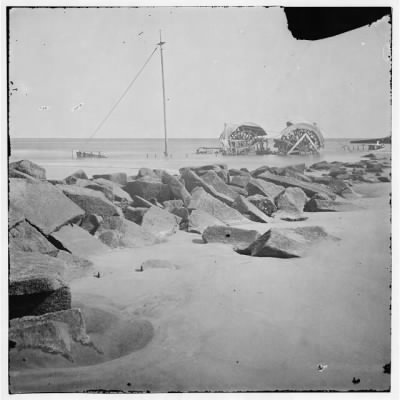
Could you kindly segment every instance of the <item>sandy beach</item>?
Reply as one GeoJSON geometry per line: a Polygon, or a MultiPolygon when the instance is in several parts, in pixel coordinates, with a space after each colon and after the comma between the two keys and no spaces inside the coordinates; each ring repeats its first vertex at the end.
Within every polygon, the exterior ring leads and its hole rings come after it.
{"type": "Polygon", "coordinates": [[[10,388],[11,392],[72,392],[114,390],[128,392],[321,390],[325,391],[372,390],[385,391],[390,389],[390,375],[382,371],[391,358],[390,333],[391,258],[390,251],[390,183],[354,183],[353,190],[361,196],[348,202],[353,206],[344,212],[305,212],[307,220],[294,222],[272,218],[268,224],[249,221],[238,226],[243,229],[255,229],[262,234],[272,228],[322,226],[332,239],[320,242],[303,257],[295,258],[252,257],[236,253],[230,244],[204,242],[199,234],[179,231],[160,243],[145,247],[112,249],[86,256],[94,264],[83,272],[70,271],[69,281],[73,307],[80,308],[85,319],[88,334],[103,355],[74,342],[72,351],[74,363],[59,355],[53,355],[30,349],[10,353],[10,388]],[[139,269],[143,262],[153,258],[169,261],[164,268],[139,269]]]}

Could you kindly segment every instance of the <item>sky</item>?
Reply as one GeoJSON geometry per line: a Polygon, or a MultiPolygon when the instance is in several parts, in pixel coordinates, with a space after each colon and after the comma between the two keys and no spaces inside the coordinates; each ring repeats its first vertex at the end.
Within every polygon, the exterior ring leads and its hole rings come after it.
{"type": "MultiPolygon", "coordinates": [[[[9,62],[9,78],[13,83],[9,101],[10,113],[10,138],[87,138],[91,136],[155,48],[161,28],[164,42],[164,57],[168,134],[169,138],[218,138],[226,123],[254,122],[262,126],[272,138],[286,126],[286,122],[316,122],[327,138],[379,137],[391,134],[390,62],[388,58],[390,42],[390,25],[386,17],[376,23],[334,37],[316,41],[295,40],[288,29],[286,17],[282,8],[244,7],[240,8],[175,7],[137,8],[17,8],[10,11],[9,62]]],[[[95,136],[99,138],[163,138],[163,118],[160,55],[157,51],[123,100],[95,136]]]]}

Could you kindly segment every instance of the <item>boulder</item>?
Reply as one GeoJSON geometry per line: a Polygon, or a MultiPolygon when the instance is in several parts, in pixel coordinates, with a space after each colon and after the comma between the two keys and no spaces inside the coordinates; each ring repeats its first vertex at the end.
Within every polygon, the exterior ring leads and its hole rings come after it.
{"type": "Polygon", "coordinates": [[[17,178],[26,179],[34,182],[37,181],[38,181],[38,179],[20,171],[14,169],[10,169],[8,173],[8,177],[11,178],[17,178]]]}
{"type": "Polygon", "coordinates": [[[103,252],[107,251],[107,247],[104,246],[102,242],[88,232],[82,228],[76,225],[69,225],[62,227],[58,232],[53,232],[51,236],[59,242],[66,249],[73,254],[77,256],[85,258],[94,255],[100,254],[103,252]]]}
{"type": "Polygon", "coordinates": [[[184,184],[180,182],[177,178],[169,174],[165,171],[162,171],[162,177],[161,175],[162,183],[168,185],[170,192],[172,196],[171,197],[175,199],[179,199],[183,201],[184,205],[186,206],[190,203],[191,197],[190,193],[187,190],[184,184]]]}
{"type": "Polygon", "coordinates": [[[285,188],[282,186],[269,182],[267,182],[261,179],[256,179],[252,178],[248,183],[246,189],[249,195],[250,196],[258,194],[271,198],[272,200],[276,198],[279,194],[283,192],[285,188]]]}
{"type": "Polygon", "coordinates": [[[24,220],[17,224],[9,230],[9,247],[10,251],[14,251],[37,252],[54,256],[58,253],[58,248],[53,245],[42,233],[35,228],[27,221],[24,220]]]}
{"type": "Polygon", "coordinates": [[[327,212],[344,211],[348,211],[357,210],[358,208],[357,206],[351,203],[347,203],[335,201],[328,199],[321,199],[314,197],[306,203],[305,207],[305,211],[310,212],[327,212]]]}
{"type": "Polygon", "coordinates": [[[112,193],[112,200],[121,201],[125,201],[131,204],[132,200],[132,199],[130,195],[125,190],[124,191],[120,185],[112,181],[106,179],[100,178],[94,180],[94,183],[100,185],[100,187],[103,187],[107,189],[112,193]]]}
{"type": "Polygon", "coordinates": [[[275,200],[278,209],[287,212],[285,213],[300,214],[303,212],[304,206],[307,200],[307,197],[303,190],[297,187],[287,187],[284,192],[277,196],[275,200]]]}
{"type": "Polygon", "coordinates": [[[127,174],[122,172],[118,173],[106,174],[97,175],[93,175],[93,179],[97,179],[102,178],[116,183],[122,185],[126,185],[127,181],[127,174]]]}
{"type": "MultiPolygon", "coordinates": [[[[123,247],[133,248],[153,245],[159,242],[159,238],[155,235],[145,229],[141,226],[132,222],[127,220],[123,220],[121,227],[119,228],[120,236],[120,246],[123,247]]],[[[157,209],[157,207],[153,207],[157,209]]]]}
{"type": "Polygon", "coordinates": [[[225,204],[230,205],[233,203],[234,199],[216,190],[213,185],[208,183],[200,177],[193,171],[189,169],[181,169],[181,175],[185,182],[185,186],[188,191],[192,192],[196,187],[200,187],[204,189],[208,193],[225,204]]]}
{"type": "Polygon", "coordinates": [[[224,222],[218,219],[205,211],[198,209],[199,210],[194,209],[191,213],[189,217],[188,224],[188,232],[197,233],[202,234],[207,227],[217,225],[223,226],[227,226],[224,222]]]}
{"type": "Polygon", "coordinates": [[[290,258],[304,256],[310,245],[328,237],[327,233],[321,228],[317,226],[308,226],[293,229],[287,228],[272,228],[253,242],[250,246],[243,250],[238,252],[249,255],[259,257],[267,257],[290,258]]]}
{"type": "Polygon", "coordinates": [[[154,235],[162,238],[163,237],[174,234],[179,228],[179,223],[181,222],[181,218],[157,207],[153,205],[146,213],[143,218],[142,225],[143,228],[154,235]]]}
{"type": "Polygon", "coordinates": [[[122,189],[129,193],[131,197],[138,196],[143,198],[149,201],[155,198],[158,202],[162,202],[171,199],[171,192],[169,186],[156,179],[148,177],[144,177],[136,180],[132,182],[128,182],[122,189]]]}
{"type": "Polygon", "coordinates": [[[237,186],[244,189],[245,187],[246,189],[247,185],[251,179],[251,175],[249,174],[243,174],[245,175],[240,175],[232,176],[230,180],[230,185],[237,186]]]}
{"type": "Polygon", "coordinates": [[[260,194],[254,194],[256,195],[249,196],[248,195],[247,200],[255,206],[262,212],[267,216],[271,216],[275,213],[277,209],[274,201],[271,197],[267,196],[264,196],[260,194]]]}
{"type": "MultiPolygon", "coordinates": [[[[103,193],[106,198],[111,201],[115,200],[114,199],[112,189],[104,185],[101,185],[95,182],[90,180],[82,179],[77,178],[73,183],[70,183],[73,185],[84,188],[89,189],[103,193]]],[[[107,181],[110,182],[111,184],[111,181],[107,181]]]]}
{"type": "Polygon", "coordinates": [[[151,259],[144,261],[141,265],[141,270],[143,271],[151,269],[169,269],[176,270],[181,268],[177,265],[167,260],[159,259],[151,259]]]}
{"type": "Polygon", "coordinates": [[[192,199],[190,203],[188,208],[192,210],[195,209],[204,211],[210,214],[219,220],[220,220],[229,225],[244,223],[248,223],[250,221],[243,216],[240,212],[228,206],[221,201],[207,193],[204,189],[205,188],[197,187],[192,191],[192,199]]]}
{"type": "Polygon", "coordinates": [[[148,211],[149,208],[145,207],[131,207],[129,206],[124,209],[124,215],[126,219],[135,223],[141,225],[143,218],[144,214],[148,211]]]}
{"type": "Polygon", "coordinates": [[[64,357],[70,361],[73,361],[72,350],[72,343],[75,342],[87,346],[93,346],[90,338],[87,334],[84,319],[79,309],[70,309],[61,311],[47,313],[39,316],[28,316],[21,318],[11,320],[9,330],[9,339],[14,345],[13,351],[19,352],[25,349],[39,350],[51,354],[58,354],[64,357]]]}
{"type": "Polygon", "coordinates": [[[233,245],[237,249],[244,249],[248,247],[252,243],[260,236],[259,232],[255,230],[239,229],[241,228],[218,226],[209,226],[203,231],[202,237],[205,243],[221,243],[233,245]]]}
{"type": "Polygon", "coordinates": [[[27,252],[16,252],[12,251],[10,255],[9,282],[9,311],[10,319],[17,318],[28,315],[39,315],[51,312],[63,310],[71,308],[71,295],[70,290],[63,277],[65,266],[63,261],[53,257],[39,253],[27,252]]]}
{"type": "Polygon", "coordinates": [[[307,196],[311,197],[317,193],[324,193],[328,195],[331,199],[335,199],[336,195],[331,191],[323,186],[315,183],[310,183],[301,181],[295,178],[288,177],[275,175],[269,172],[264,172],[257,177],[262,180],[286,187],[297,187],[303,190],[307,196]]]}
{"type": "Polygon", "coordinates": [[[333,178],[330,176],[311,176],[312,181],[315,183],[326,185],[329,185],[333,178]]]}
{"type": "Polygon", "coordinates": [[[46,179],[46,170],[42,167],[28,160],[21,160],[19,161],[10,163],[9,166],[9,171],[16,170],[20,172],[21,172],[37,179],[44,180],[46,179]]]}
{"type": "Polygon", "coordinates": [[[33,182],[23,179],[10,179],[9,193],[10,209],[14,219],[18,215],[22,214],[27,221],[46,235],[52,232],[70,222],[79,220],[84,215],[84,211],[55,187],[49,183],[40,181],[33,182]]]}
{"type": "Polygon", "coordinates": [[[77,186],[65,185],[57,185],[56,187],[60,190],[70,199],[75,203],[88,214],[94,214],[104,217],[115,215],[119,215],[120,213],[119,209],[109,200],[101,192],[86,188],[77,186]]]}
{"type": "Polygon", "coordinates": [[[86,214],[83,218],[79,226],[88,232],[92,235],[94,235],[99,227],[103,219],[103,218],[97,215],[93,214],[86,214]]]}
{"type": "Polygon", "coordinates": [[[253,204],[244,197],[239,195],[236,199],[232,206],[233,208],[237,210],[251,220],[257,222],[265,223],[270,221],[270,217],[268,216],[253,204]]]}
{"type": "Polygon", "coordinates": [[[349,184],[339,179],[333,179],[329,184],[329,188],[336,194],[344,198],[349,199],[354,199],[360,197],[360,195],[355,192],[354,191],[350,186],[349,184]]]}
{"type": "Polygon", "coordinates": [[[266,171],[272,171],[272,168],[268,166],[264,165],[265,166],[261,166],[254,170],[250,172],[251,176],[255,178],[257,178],[259,174],[260,174],[266,171]]]}
{"type": "Polygon", "coordinates": [[[346,167],[333,167],[329,170],[328,175],[330,176],[334,178],[335,178],[339,175],[346,174],[347,172],[347,171],[346,167]]]}
{"type": "Polygon", "coordinates": [[[391,180],[389,176],[379,176],[378,179],[381,182],[391,182],[391,180]]]}
{"type": "Polygon", "coordinates": [[[315,163],[310,166],[311,169],[318,170],[328,170],[332,167],[330,163],[326,161],[321,161],[316,163],[315,163]]]}
{"type": "Polygon", "coordinates": [[[234,201],[234,200],[237,196],[237,192],[232,189],[231,188],[228,184],[226,184],[224,180],[219,177],[216,172],[211,170],[211,171],[206,172],[201,178],[208,184],[214,188],[218,193],[221,193],[234,201]]]}
{"type": "Polygon", "coordinates": [[[65,178],[64,180],[66,184],[74,184],[78,178],[79,179],[87,180],[89,179],[84,170],[80,169],[79,169],[72,174],[65,178]]]}

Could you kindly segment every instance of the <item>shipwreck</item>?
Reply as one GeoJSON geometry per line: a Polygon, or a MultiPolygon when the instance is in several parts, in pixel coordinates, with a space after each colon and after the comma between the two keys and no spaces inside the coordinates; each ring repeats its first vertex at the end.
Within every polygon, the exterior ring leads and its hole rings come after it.
{"type": "Polygon", "coordinates": [[[273,154],[286,155],[290,155],[295,154],[299,155],[314,154],[319,153],[324,146],[324,139],[321,131],[315,123],[311,124],[306,122],[296,123],[287,122],[286,128],[275,138],[269,140],[274,142],[271,147],[266,132],[261,126],[253,123],[233,124],[225,123],[224,130],[220,136],[221,152],[225,155],[273,154]]]}

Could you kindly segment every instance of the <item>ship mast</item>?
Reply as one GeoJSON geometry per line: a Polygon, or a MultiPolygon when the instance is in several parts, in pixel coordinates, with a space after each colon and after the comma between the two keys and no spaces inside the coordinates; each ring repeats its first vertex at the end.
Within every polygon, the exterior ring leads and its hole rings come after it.
{"type": "Polygon", "coordinates": [[[163,42],[162,40],[161,33],[161,29],[160,32],[160,42],[156,44],[160,47],[161,68],[162,82],[163,102],[164,127],[165,146],[164,153],[165,157],[168,157],[168,148],[167,133],[166,112],[166,108],[165,87],[164,74],[163,53],[163,48],[162,46],[167,42],[163,42]]]}

